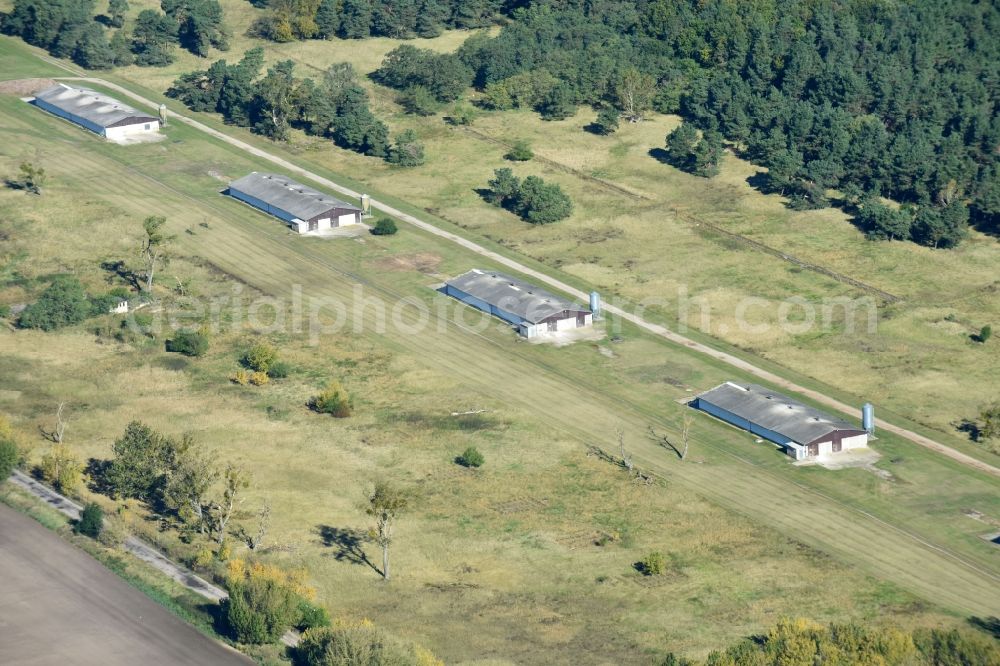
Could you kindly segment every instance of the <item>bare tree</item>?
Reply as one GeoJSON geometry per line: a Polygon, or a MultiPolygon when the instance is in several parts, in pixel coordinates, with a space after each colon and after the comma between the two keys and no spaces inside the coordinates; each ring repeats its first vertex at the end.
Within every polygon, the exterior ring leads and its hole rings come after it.
{"type": "Polygon", "coordinates": [[[192,280],[192,277],[187,277],[183,280],[175,275],[176,286],[174,288],[175,293],[181,296],[187,296],[189,291],[192,280]]]}
{"type": "Polygon", "coordinates": [[[151,216],[144,219],[143,226],[146,236],[142,243],[140,253],[146,264],[146,291],[151,291],[156,267],[158,263],[162,263],[165,258],[166,248],[173,237],[166,234],[163,228],[166,222],[166,218],[161,216],[151,216]]]}
{"type": "Polygon", "coordinates": [[[266,500],[258,514],[257,534],[252,534],[243,527],[240,528],[239,536],[246,544],[251,551],[255,550],[262,545],[268,529],[270,520],[270,506],[266,500]]]}
{"type": "Polygon", "coordinates": [[[224,488],[221,500],[212,504],[209,512],[212,528],[215,533],[215,539],[220,546],[225,542],[226,528],[235,510],[236,505],[243,500],[240,497],[241,491],[249,486],[249,479],[246,473],[241,469],[229,464],[223,474],[224,488]]]}
{"type": "Polygon", "coordinates": [[[681,439],[681,443],[682,449],[679,455],[682,461],[685,459],[688,452],[689,446],[691,429],[694,423],[694,418],[692,414],[686,411],[682,418],[681,439]]]}
{"type": "Polygon", "coordinates": [[[649,437],[655,442],[661,446],[674,452],[677,456],[683,460],[683,456],[686,451],[682,452],[670,439],[668,434],[656,431],[653,426],[649,426],[648,433],[649,437]]]}
{"type": "Polygon", "coordinates": [[[47,430],[39,424],[39,431],[44,438],[58,444],[63,442],[65,431],[68,424],[64,416],[66,402],[60,402],[57,407],[56,416],[55,414],[56,422],[55,427],[51,430],[47,430]]]}
{"type": "Polygon", "coordinates": [[[631,457],[626,452],[624,440],[624,430],[620,427],[616,427],[616,434],[619,446],[622,466],[627,472],[631,473],[633,469],[633,463],[631,457]]]}
{"type": "Polygon", "coordinates": [[[404,492],[384,481],[378,481],[375,485],[373,491],[368,497],[367,514],[375,519],[375,527],[370,531],[371,536],[382,549],[383,563],[381,574],[386,581],[390,580],[389,557],[389,547],[392,541],[392,530],[395,521],[399,514],[405,510],[408,504],[408,499],[404,492]]]}
{"type": "Polygon", "coordinates": [[[64,402],[60,402],[57,409],[56,416],[56,427],[53,434],[54,441],[57,443],[62,443],[67,425],[67,422],[64,418],[64,411],[66,403],[64,402]]]}

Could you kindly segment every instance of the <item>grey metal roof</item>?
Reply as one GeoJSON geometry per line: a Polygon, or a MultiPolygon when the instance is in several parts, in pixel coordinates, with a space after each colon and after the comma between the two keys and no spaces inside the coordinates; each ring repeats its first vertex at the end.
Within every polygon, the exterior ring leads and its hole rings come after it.
{"type": "Polygon", "coordinates": [[[37,93],[34,97],[67,112],[104,128],[120,125],[135,124],[157,120],[159,119],[139,111],[113,98],[90,89],[70,87],[64,84],[56,84],[37,93]]]}
{"type": "Polygon", "coordinates": [[[861,428],[845,420],[834,417],[760,385],[726,382],[698,396],[698,400],[707,402],[803,445],[817,440],[837,430],[864,432],[861,428]]]}
{"type": "Polygon", "coordinates": [[[241,191],[289,213],[302,220],[309,220],[335,209],[344,209],[352,211],[361,211],[357,207],[294,181],[283,175],[257,172],[253,172],[230,183],[230,188],[241,191]]]}
{"type": "Polygon", "coordinates": [[[517,278],[499,272],[474,269],[447,282],[447,284],[504,311],[514,314],[531,323],[538,323],[554,315],[567,310],[575,312],[590,312],[589,308],[581,306],[517,278]]]}

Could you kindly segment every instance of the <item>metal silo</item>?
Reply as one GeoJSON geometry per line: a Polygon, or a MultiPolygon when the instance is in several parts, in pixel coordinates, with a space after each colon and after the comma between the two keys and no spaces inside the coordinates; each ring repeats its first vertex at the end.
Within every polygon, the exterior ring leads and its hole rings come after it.
{"type": "Polygon", "coordinates": [[[599,293],[596,291],[591,291],[590,294],[590,309],[592,313],[595,318],[599,317],[601,312],[601,301],[599,293]]]}
{"type": "Polygon", "coordinates": [[[873,405],[869,403],[865,403],[862,408],[862,421],[863,427],[869,434],[873,434],[875,426],[874,415],[874,409],[873,405]]]}

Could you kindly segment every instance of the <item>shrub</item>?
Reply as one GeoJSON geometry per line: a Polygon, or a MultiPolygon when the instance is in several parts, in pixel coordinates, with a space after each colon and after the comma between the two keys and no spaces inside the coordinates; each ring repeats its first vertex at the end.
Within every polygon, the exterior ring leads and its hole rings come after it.
{"type": "Polygon", "coordinates": [[[108,293],[100,296],[92,297],[90,301],[91,309],[90,316],[99,316],[107,314],[123,300],[127,300],[127,297],[124,299],[112,293],[108,293]]]}
{"type": "Polygon", "coordinates": [[[4,482],[17,467],[25,465],[29,457],[30,449],[24,445],[7,418],[0,414],[0,483],[4,482]]]}
{"type": "Polygon", "coordinates": [[[984,406],[981,410],[979,415],[978,432],[978,439],[982,440],[991,439],[1000,436],[1000,402],[984,406]]]}
{"type": "Polygon", "coordinates": [[[521,140],[516,142],[511,149],[505,156],[506,159],[513,161],[527,161],[533,158],[533,152],[529,144],[525,141],[521,140]]]}
{"type": "Polygon", "coordinates": [[[657,550],[648,554],[639,564],[639,568],[642,574],[648,576],[664,574],[666,565],[664,555],[657,550]]]}
{"type": "Polygon", "coordinates": [[[129,535],[129,530],[124,520],[118,516],[109,516],[105,520],[101,531],[97,538],[100,543],[106,547],[116,549],[121,548],[124,544],[129,535]]]}
{"type": "Polygon", "coordinates": [[[245,352],[241,359],[241,363],[248,369],[259,372],[268,373],[271,365],[277,361],[277,350],[272,346],[264,341],[253,345],[245,352]]]}
{"type": "Polygon", "coordinates": [[[534,224],[546,224],[558,221],[567,217],[572,213],[572,204],[569,198],[557,184],[550,184],[535,176],[528,176],[522,183],[513,203],[513,210],[523,219],[534,224]]]}
{"type": "MultiPolygon", "coordinates": [[[[415,665],[419,663],[415,651],[398,644],[387,637],[384,633],[367,622],[355,625],[313,629],[306,632],[295,652],[295,663],[299,666],[367,666],[371,665],[402,666],[415,665]]],[[[424,656],[424,664],[428,661],[424,656]]]]}
{"type": "Polygon", "coordinates": [[[992,336],[992,328],[990,325],[986,325],[980,328],[980,332],[972,337],[977,343],[983,344],[987,342],[992,336]]]}
{"type": "Polygon", "coordinates": [[[462,454],[456,458],[456,462],[461,465],[468,468],[477,468],[483,465],[485,461],[484,455],[471,445],[462,454]]]}
{"type": "Polygon", "coordinates": [[[26,307],[21,313],[17,324],[22,328],[36,328],[45,331],[50,331],[61,327],[78,323],[86,319],[91,313],[91,305],[81,284],[77,278],[65,275],[56,277],[35,302],[26,307]]]}
{"type": "Polygon", "coordinates": [[[296,610],[295,597],[291,590],[274,580],[255,578],[250,578],[240,582],[231,581],[229,585],[229,597],[225,603],[225,616],[234,638],[241,643],[258,644],[276,642],[291,625],[296,610]]]}
{"type": "Polygon", "coordinates": [[[303,631],[330,626],[331,620],[328,611],[323,607],[309,602],[305,600],[300,600],[298,608],[299,618],[295,625],[296,629],[303,631]]]}
{"type": "Polygon", "coordinates": [[[273,379],[282,379],[288,377],[291,369],[288,363],[278,360],[273,362],[267,372],[268,376],[273,379]]]}
{"type": "Polygon", "coordinates": [[[0,319],[8,318],[11,313],[11,309],[9,305],[5,304],[0,304],[0,319]]]}
{"type": "Polygon", "coordinates": [[[209,345],[209,340],[207,334],[201,331],[194,331],[188,332],[180,331],[175,334],[173,338],[166,341],[166,351],[179,353],[193,357],[199,357],[203,355],[207,352],[209,345]]]}
{"type": "Polygon", "coordinates": [[[331,381],[324,390],[310,401],[310,405],[316,412],[329,414],[337,418],[344,418],[350,416],[352,411],[351,399],[349,395],[339,382],[335,381],[331,381]]]}
{"type": "Polygon", "coordinates": [[[209,567],[215,560],[215,552],[207,545],[200,548],[195,555],[191,563],[195,567],[205,569],[209,567]]]}
{"type": "Polygon", "coordinates": [[[450,114],[446,119],[448,123],[454,126],[469,126],[474,122],[476,115],[474,108],[467,104],[461,103],[455,105],[450,114]]]}
{"type": "Polygon", "coordinates": [[[371,230],[371,233],[375,235],[394,235],[398,231],[396,223],[391,218],[383,217],[377,221],[371,230]]]}
{"type": "Polygon", "coordinates": [[[9,477],[20,462],[20,452],[19,448],[13,440],[2,437],[0,437],[0,483],[2,483],[9,477]]]}
{"type": "Polygon", "coordinates": [[[234,638],[242,643],[259,644],[276,642],[297,619],[301,599],[313,597],[315,592],[302,584],[305,572],[287,572],[272,566],[255,563],[249,565],[241,560],[229,561],[229,572],[226,579],[230,597],[223,605],[223,613],[234,638]]]}
{"type": "Polygon", "coordinates": [[[422,165],[425,161],[424,146],[417,139],[415,133],[411,130],[406,130],[398,135],[386,159],[389,163],[406,167],[413,167],[422,165]]]}
{"type": "Polygon", "coordinates": [[[257,386],[261,386],[266,385],[269,381],[269,377],[267,373],[263,372],[255,371],[250,374],[248,379],[250,384],[257,386]]]}
{"type": "Polygon", "coordinates": [[[46,482],[62,493],[72,493],[79,485],[83,468],[79,460],[73,455],[68,446],[61,444],[55,444],[41,459],[38,470],[39,476],[46,482]]]}
{"type": "Polygon", "coordinates": [[[614,133],[619,128],[619,113],[617,109],[611,108],[605,108],[600,111],[593,126],[593,131],[602,135],[609,135],[614,133]]]}
{"type": "Polygon", "coordinates": [[[40,195],[42,187],[46,180],[46,173],[44,169],[29,162],[22,162],[19,167],[19,174],[7,180],[13,187],[40,195]]]}
{"type": "Polygon", "coordinates": [[[103,509],[97,504],[93,502],[86,504],[74,528],[75,533],[94,538],[98,538],[103,530],[103,509]]]}
{"type": "Polygon", "coordinates": [[[242,386],[247,386],[249,382],[250,373],[243,369],[240,369],[232,376],[231,381],[242,386]]]}
{"type": "Polygon", "coordinates": [[[421,116],[431,116],[437,113],[441,105],[429,89],[421,85],[414,85],[409,88],[400,96],[399,101],[400,105],[405,109],[407,113],[414,114],[421,116]]]}

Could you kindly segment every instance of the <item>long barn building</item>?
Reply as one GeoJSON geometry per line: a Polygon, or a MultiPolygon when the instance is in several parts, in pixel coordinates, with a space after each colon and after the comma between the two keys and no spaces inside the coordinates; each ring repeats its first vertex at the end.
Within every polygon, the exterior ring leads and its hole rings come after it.
{"type": "Polygon", "coordinates": [[[593,314],[590,310],[516,278],[499,272],[474,269],[445,283],[444,292],[450,296],[512,324],[519,334],[528,339],[589,326],[593,323],[593,314]]]}
{"type": "Polygon", "coordinates": [[[113,98],[90,89],[73,87],[63,84],[58,84],[37,92],[32,103],[38,107],[74,123],[108,139],[119,140],[140,135],[156,134],[160,128],[159,119],[137,110],[113,98]]]}
{"type": "Polygon", "coordinates": [[[833,417],[818,410],[760,385],[726,382],[696,397],[691,405],[722,420],[782,446],[786,454],[798,460],[820,457],[853,449],[867,447],[869,432],[845,420],[833,417]]]}
{"type": "Polygon", "coordinates": [[[360,208],[278,174],[253,172],[229,184],[229,195],[284,221],[294,230],[300,233],[323,230],[361,223],[362,213],[360,208]]]}

